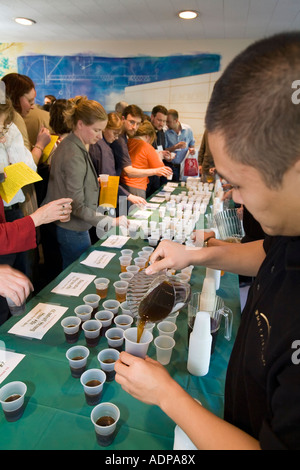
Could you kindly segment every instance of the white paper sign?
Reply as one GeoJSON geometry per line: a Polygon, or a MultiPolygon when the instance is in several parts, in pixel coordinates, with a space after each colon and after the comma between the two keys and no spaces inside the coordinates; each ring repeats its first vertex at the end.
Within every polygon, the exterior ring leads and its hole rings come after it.
{"type": "Polygon", "coordinates": [[[165,201],[165,197],[155,197],[157,196],[153,197],[150,201],[152,204],[152,202],[156,203],[155,202],[159,203],[163,203],[165,201]]]}
{"type": "Polygon", "coordinates": [[[107,240],[103,242],[101,246],[115,248],[122,248],[123,245],[128,241],[130,237],[118,235],[111,235],[107,240]]]}
{"type": "Polygon", "coordinates": [[[62,316],[69,308],[56,305],[49,304],[39,303],[24,317],[9,330],[8,333],[14,334],[19,336],[38,339],[42,339],[46,333],[62,316]]]}
{"type": "Polygon", "coordinates": [[[94,250],[88,256],[85,260],[81,261],[82,264],[93,267],[98,268],[104,268],[110,261],[115,255],[115,253],[110,253],[102,251],[94,250]]]}
{"type": "Polygon", "coordinates": [[[72,272],[51,291],[52,292],[58,294],[70,296],[79,296],[96,277],[97,276],[93,275],[72,272]]]}
{"type": "Polygon", "coordinates": [[[150,209],[157,210],[159,208],[159,204],[154,203],[150,203],[150,202],[146,204],[145,209],[150,209]]]}
{"type": "Polygon", "coordinates": [[[153,212],[145,210],[140,210],[138,211],[134,214],[134,217],[137,219],[147,219],[151,216],[153,212]]]}
{"type": "Polygon", "coordinates": [[[13,370],[21,361],[25,356],[26,355],[16,353],[9,351],[5,350],[5,348],[1,349],[0,350],[0,384],[4,381],[13,370]]]}

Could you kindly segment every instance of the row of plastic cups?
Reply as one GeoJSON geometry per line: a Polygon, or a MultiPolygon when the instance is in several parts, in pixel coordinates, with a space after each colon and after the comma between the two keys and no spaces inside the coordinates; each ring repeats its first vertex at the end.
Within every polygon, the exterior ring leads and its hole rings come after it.
{"type": "MultiPolygon", "coordinates": [[[[72,377],[79,378],[86,372],[87,361],[90,353],[90,350],[85,346],[79,344],[68,349],[66,353],[66,357],[68,360],[72,377]]],[[[105,372],[106,375],[105,380],[110,381],[114,380],[114,363],[119,359],[120,350],[115,347],[114,346],[117,340],[116,339],[111,342],[108,340],[109,347],[104,349],[98,353],[97,358],[100,364],[101,369],[105,372]]],[[[123,344],[123,330],[116,328],[112,328],[109,330],[112,338],[117,338],[117,336],[122,340],[120,344],[123,344]],[[110,331],[112,330],[118,330],[116,331],[110,331]]],[[[93,387],[92,395],[96,389],[100,392],[100,388],[94,389],[95,384],[89,385],[87,384],[88,380],[87,379],[87,373],[82,380],[87,387],[89,386],[93,387]]]]}
{"type": "Polygon", "coordinates": [[[113,300],[108,300],[103,303],[103,310],[96,312],[94,320],[91,318],[92,312],[92,307],[87,305],[82,305],[75,308],[75,312],[76,316],[71,316],[64,318],[61,322],[62,327],[63,327],[66,339],[68,343],[75,343],[78,339],[81,327],[84,332],[88,343],[96,342],[89,338],[96,338],[100,334],[103,336],[115,317],[115,323],[120,322],[120,316],[123,320],[123,324],[127,319],[127,324],[131,324],[133,320],[127,301],[121,302],[111,299],[113,300]],[[120,307],[122,311],[122,315],[117,315],[120,307]]]}

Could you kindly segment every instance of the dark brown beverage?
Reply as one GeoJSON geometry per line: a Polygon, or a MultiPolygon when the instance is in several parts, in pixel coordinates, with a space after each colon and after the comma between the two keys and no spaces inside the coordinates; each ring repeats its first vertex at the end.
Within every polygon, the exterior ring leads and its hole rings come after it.
{"type": "MultiPolygon", "coordinates": [[[[98,444],[102,446],[102,447],[106,447],[110,445],[113,441],[115,437],[116,431],[115,429],[113,432],[108,435],[103,435],[96,433],[97,440],[98,444]]],[[[112,425],[115,421],[112,417],[108,416],[102,416],[104,417],[100,417],[97,421],[96,424],[100,426],[108,426],[112,425]]]]}
{"type": "MultiPolygon", "coordinates": [[[[73,343],[77,342],[79,335],[79,329],[77,332],[73,334],[69,334],[65,332],[65,336],[67,343],[73,344],[73,343]]],[[[75,326],[74,324],[73,326],[75,326]]],[[[70,327],[69,325],[68,327],[70,327]]]]}
{"type": "Polygon", "coordinates": [[[5,399],[5,402],[12,402],[16,400],[22,396],[18,394],[14,394],[5,399]]]}
{"type": "Polygon", "coordinates": [[[116,362],[116,360],[114,359],[109,358],[104,360],[101,362],[109,364],[112,363],[116,362]]]}
{"type": "Polygon", "coordinates": [[[138,313],[140,317],[140,320],[138,325],[137,342],[139,342],[143,333],[146,321],[152,322],[156,322],[161,320],[168,316],[172,310],[174,303],[175,298],[174,289],[173,285],[167,281],[163,281],[163,282],[154,288],[141,302],[139,306],[138,313]]]}
{"type": "Polygon", "coordinates": [[[102,416],[97,420],[96,424],[100,426],[108,426],[112,425],[115,421],[111,416],[102,416]]]}
{"type": "Polygon", "coordinates": [[[102,383],[98,380],[94,379],[89,381],[84,385],[91,387],[94,387],[99,385],[102,383]]]}

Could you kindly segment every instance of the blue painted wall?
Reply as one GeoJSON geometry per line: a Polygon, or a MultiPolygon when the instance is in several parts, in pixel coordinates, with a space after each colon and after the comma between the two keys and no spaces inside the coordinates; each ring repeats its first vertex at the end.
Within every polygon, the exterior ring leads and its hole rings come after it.
{"type": "Polygon", "coordinates": [[[106,108],[106,97],[111,93],[124,94],[124,87],[209,73],[219,71],[221,57],[217,54],[204,54],[200,53],[192,55],[176,55],[164,57],[138,57],[126,58],[104,57],[84,55],[68,56],[52,56],[42,55],[22,56],[18,57],[18,72],[29,76],[35,83],[37,94],[36,103],[43,104],[45,94],[52,94],[59,98],[69,98],[79,95],[85,95],[90,99],[96,99],[106,108]]]}

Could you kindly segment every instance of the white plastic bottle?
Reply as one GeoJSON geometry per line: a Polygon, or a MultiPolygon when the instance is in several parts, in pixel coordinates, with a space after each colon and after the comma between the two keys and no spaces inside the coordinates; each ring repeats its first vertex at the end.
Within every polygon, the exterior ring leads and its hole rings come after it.
{"type": "Polygon", "coordinates": [[[211,330],[211,319],[209,313],[204,311],[199,311],[196,315],[193,331],[190,335],[188,357],[187,368],[190,373],[195,376],[205,376],[208,372],[210,363],[212,339],[211,330]]]}
{"type": "Polygon", "coordinates": [[[216,270],[211,268],[206,268],[206,276],[207,278],[211,278],[215,280],[215,288],[217,291],[220,287],[220,280],[221,272],[220,270],[216,270]]]}

